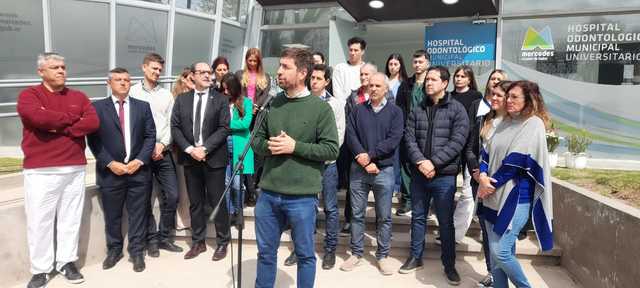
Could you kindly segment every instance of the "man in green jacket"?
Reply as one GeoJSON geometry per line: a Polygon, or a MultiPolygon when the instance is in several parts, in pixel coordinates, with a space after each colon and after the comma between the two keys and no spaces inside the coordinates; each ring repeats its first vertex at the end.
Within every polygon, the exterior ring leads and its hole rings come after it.
{"type": "Polygon", "coordinates": [[[318,97],[312,97],[304,82],[311,71],[312,55],[309,51],[295,48],[284,49],[281,55],[278,71],[278,84],[284,91],[275,97],[270,105],[270,109],[263,123],[257,128],[256,139],[253,145],[254,152],[265,157],[264,169],[260,184],[263,192],[259,198],[255,209],[258,256],[256,288],[274,287],[277,268],[277,251],[285,224],[289,223],[292,228],[292,236],[298,261],[297,271],[298,287],[314,287],[316,265],[314,236],[317,195],[322,189],[321,181],[325,161],[335,160],[338,155],[338,138],[334,115],[330,106],[318,97]]]}

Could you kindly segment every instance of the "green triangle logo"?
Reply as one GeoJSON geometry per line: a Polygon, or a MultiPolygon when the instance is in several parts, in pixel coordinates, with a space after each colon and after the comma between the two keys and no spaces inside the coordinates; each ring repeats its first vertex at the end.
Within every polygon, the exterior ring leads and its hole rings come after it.
{"type": "Polygon", "coordinates": [[[553,41],[551,35],[550,29],[548,26],[543,29],[541,33],[537,32],[533,27],[529,27],[525,35],[522,47],[522,50],[533,50],[537,48],[544,50],[553,50],[554,48],[553,41]]]}

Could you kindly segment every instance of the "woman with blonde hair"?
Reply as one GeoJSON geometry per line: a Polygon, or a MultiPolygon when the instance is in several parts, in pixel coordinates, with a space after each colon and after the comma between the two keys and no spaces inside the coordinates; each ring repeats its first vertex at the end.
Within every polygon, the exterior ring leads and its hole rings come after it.
{"type": "Polygon", "coordinates": [[[509,287],[509,280],[517,287],[532,287],[515,256],[515,244],[518,234],[531,217],[532,222],[542,251],[547,251],[553,248],[552,222],[552,196],[550,171],[545,133],[550,124],[550,120],[537,84],[530,81],[523,80],[514,82],[506,90],[506,115],[501,122],[485,130],[493,134],[486,134],[485,148],[481,155],[478,196],[483,202],[482,210],[488,235],[494,287],[509,287]]]}
{"type": "MultiPolygon", "coordinates": [[[[480,155],[483,145],[489,137],[490,130],[501,121],[506,112],[505,105],[505,97],[506,91],[511,83],[510,81],[500,81],[494,85],[490,80],[487,84],[491,86],[484,98],[474,101],[469,112],[469,117],[471,123],[469,135],[465,148],[466,165],[469,173],[472,177],[470,184],[472,189],[473,198],[477,200],[478,183],[479,177],[480,155]]],[[[482,244],[485,257],[485,262],[488,275],[478,282],[478,287],[492,287],[491,264],[486,227],[484,223],[484,216],[481,212],[480,208],[483,203],[476,201],[473,211],[477,211],[477,215],[480,223],[483,239],[482,244]]]]}
{"type": "MultiPolygon", "coordinates": [[[[184,167],[176,163],[176,172],[178,179],[179,197],[177,211],[176,229],[181,230],[190,228],[190,221],[191,223],[189,208],[189,199],[186,187],[186,184],[184,176],[184,167]]],[[[191,91],[194,87],[193,81],[191,78],[191,69],[187,66],[177,78],[171,91],[174,97],[176,97],[181,94],[191,91]]],[[[178,159],[176,153],[177,149],[172,149],[174,159],[178,159]]]]}
{"type": "Polygon", "coordinates": [[[174,97],[194,89],[194,86],[191,74],[191,70],[189,67],[185,67],[174,83],[173,87],[171,91],[174,97]]]}
{"type": "Polygon", "coordinates": [[[262,106],[264,100],[265,100],[270,88],[270,79],[269,75],[265,73],[262,61],[262,56],[260,50],[257,48],[251,48],[246,52],[245,59],[245,64],[243,70],[236,71],[236,77],[240,80],[242,87],[242,94],[250,99],[254,105],[253,114],[255,115],[257,108],[262,106]]]}

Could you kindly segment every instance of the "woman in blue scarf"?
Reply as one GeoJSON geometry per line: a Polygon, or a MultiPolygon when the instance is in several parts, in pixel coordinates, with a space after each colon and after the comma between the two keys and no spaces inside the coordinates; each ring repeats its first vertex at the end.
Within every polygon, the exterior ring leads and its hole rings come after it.
{"type": "Polygon", "coordinates": [[[508,287],[508,279],[518,287],[531,287],[522,269],[515,256],[515,244],[519,232],[531,217],[542,251],[550,250],[553,246],[552,227],[552,198],[551,183],[545,132],[550,123],[538,85],[529,81],[515,81],[507,89],[506,109],[508,114],[495,128],[490,138],[486,140],[485,150],[482,152],[481,159],[478,196],[483,200],[483,212],[486,220],[491,256],[493,280],[496,288],[508,287]]]}

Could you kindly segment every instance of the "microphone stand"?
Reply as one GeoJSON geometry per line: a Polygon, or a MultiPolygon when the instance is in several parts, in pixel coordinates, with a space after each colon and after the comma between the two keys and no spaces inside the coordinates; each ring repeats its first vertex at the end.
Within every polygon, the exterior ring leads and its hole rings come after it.
{"type": "MultiPolygon", "coordinates": [[[[254,141],[256,132],[261,125],[269,111],[269,105],[274,96],[269,95],[263,106],[259,108],[257,113],[253,131],[251,131],[248,143],[244,146],[243,150],[238,159],[237,163],[234,168],[229,182],[226,186],[222,196],[214,208],[214,209],[209,218],[209,221],[213,221],[216,215],[218,214],[220,206],[230,192],[233,180],[240,172],[243,166],[242,164],[251,145],[254,141]]],[[[241,204],[234,219],[229,221],[235,226],[238,231],[238,255],[237,264],[238,270],[237,287],[241,288],[242,270],[242,246],[243,238],[242,233],[244,228],[243,205],[243,199],[239,199],[241,204]]],[[[242,183],[239,184],[242,190],[242,183]]],[[[233,266],[232,269],[232,276],[233,274],[233,266]]]]}

